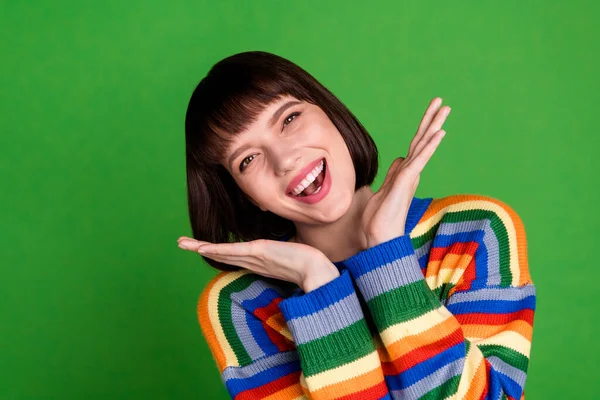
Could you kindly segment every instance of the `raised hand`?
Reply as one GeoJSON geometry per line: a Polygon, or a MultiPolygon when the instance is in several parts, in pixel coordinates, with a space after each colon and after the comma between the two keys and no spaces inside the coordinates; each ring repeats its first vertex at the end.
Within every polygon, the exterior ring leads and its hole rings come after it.
{"type": "Polygon", "coordinates": [[[391,165],[380,189],[371,197],[364,210],[361,222],[367,241],[367,248],[404,235],[404,228],[409,207],[419,182],[421,172],[445,135],[445,131],[441,129],[450,111],[450,106],[441,107],[442,99],[438,97],[432,100],[423,117],[416,133],[410,144],[409,150],[406,158],[398,157],[391,165]]]}
{"type": "Polygon", "coordinates": [[[183,236],[178,239],[179,248],[196,252],[204,256],[227,264],[239,266],[266,277],[279,279],[295,283],[306,292],[316,289],[339,276],[339,271],[320,250],[308,245],[303,244],[262,239],[247,242],[225,243],[214,243],[202,241],[183,236]]]}

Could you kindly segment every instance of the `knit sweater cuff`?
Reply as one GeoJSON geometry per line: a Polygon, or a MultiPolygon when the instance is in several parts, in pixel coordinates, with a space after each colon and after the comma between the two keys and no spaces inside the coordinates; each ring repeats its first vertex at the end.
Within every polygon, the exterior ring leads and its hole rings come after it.
{"type": "Polygon", "coordinates": [[[411,241],[409,234],[405,234],[362,251],[351,257],[344,262],[373,313],[377,314],[388,313],[405,313],[410,314],[418,310],[432,309],[439,307],[440,303],[426,283],[411,241]]]}
{"type": "Polygon", "coordinates": [[[368,329],[355,289],[348,271],[342,271],[339,277],[316,289],[304,294],[292,296],[280,302],[279,307],[292,335],[301,359],[303,371],[308,375],[350,362],[375,350],[371,335],[368,329]]]}

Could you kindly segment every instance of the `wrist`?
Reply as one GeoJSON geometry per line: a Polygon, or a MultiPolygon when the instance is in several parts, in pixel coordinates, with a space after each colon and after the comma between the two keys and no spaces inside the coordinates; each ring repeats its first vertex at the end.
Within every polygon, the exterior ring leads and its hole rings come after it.
{"type": "Polygon", "coordinates": [[[330,282],[340,276],[339,271],[336,266],[327,259],[325,261],[312,263],[307,269],[302,282],[300,285],[305,293],[307,293],[320,287],[330,282]]]}
{"type": "Polygon", "coordinates": [[[402,232],[397,232],[393,234],[383,235],[377,235],[367,236],[367,249],[370,248],[374,247],[378,245],[396,238],[405,235],[404,231],[400,231],[402,232]]]}

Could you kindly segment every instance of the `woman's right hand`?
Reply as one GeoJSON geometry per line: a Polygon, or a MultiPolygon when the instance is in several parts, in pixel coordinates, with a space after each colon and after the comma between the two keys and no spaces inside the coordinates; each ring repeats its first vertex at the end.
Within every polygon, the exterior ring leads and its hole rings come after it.
{"type": "Polygon", "coordinates": [[[183,236],[178,239],[179,248],[192,251],[220,262],[245,268],[263,276],[292,282],[301,287],[306,293],[319,287],[331,281],[340,275],[338,270],[321,251],[309,245],[264,239],[246,242],[226,243],[212,243],[183,236]]]}

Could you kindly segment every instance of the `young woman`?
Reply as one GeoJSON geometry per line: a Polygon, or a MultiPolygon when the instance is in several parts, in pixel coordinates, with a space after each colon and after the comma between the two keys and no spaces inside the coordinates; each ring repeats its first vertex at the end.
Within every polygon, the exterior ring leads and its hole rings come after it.
{"type": "Polygon", "coordinates": [[[529,360],[536,292],[528,269],[526,237],[521,219],[508,204],[483,195],[453,195],[437,199],[414,197],[421,172],[446,133],[441,128],[450,110],[438,97],[430,103],[405,156],[394,160],[379,191],[370,189],[378,168],[377,147],[364,127],[334,95],[304,70],[286,59],[264,52],[243,52],[216,63],[192,94],[185,119],[189,214],[194,238],[180,237],[179,247],[200,253],[210,265],[222,271],[206,286],[197,305],[200,324],[229,394],[236,399],[392,399],[463,399],[523,399],[529,360]]]}

